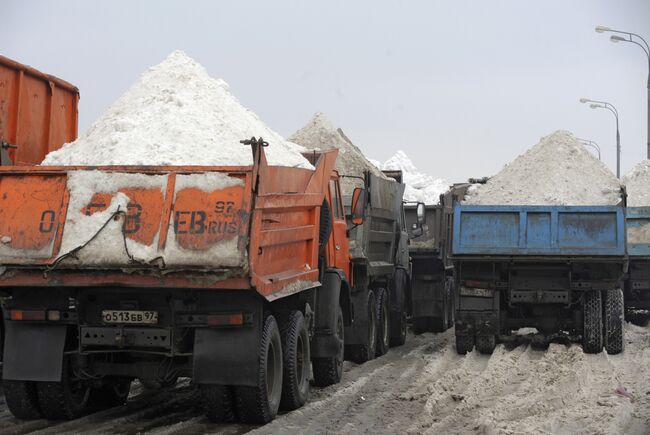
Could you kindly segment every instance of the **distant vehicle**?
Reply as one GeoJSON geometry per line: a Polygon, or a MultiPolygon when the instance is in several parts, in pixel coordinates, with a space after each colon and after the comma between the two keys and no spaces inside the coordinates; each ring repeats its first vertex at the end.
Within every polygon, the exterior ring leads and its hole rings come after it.
{"type": "Polygon", "coordinates": [[[406,215],[407,227],[412,228],[411,239],[409,248],[412,262],[411,296],[412,300],[411,314],[413,329],[416,334],[427,332],[442,332],[454,325],[456,288],[454,267],[451,257],[453,210],[453,202],[463,198],[470,184],[455,184],[444,194],[440,196],[440,205],[425,205],[426,214],[424,225],[418,226],[418,208],[423,205],[406,203],[406,215]]]}
{"type": "Polygon", "coordinates": [[[481,353],[492,353],[498,338],[511,336],[511,331],[524,327],[534,327],[547,337],[567,331],[569,339],[581,340],[585,353],[596,353],[605,348],[611,355],[623,351],[623,278],[627,263],[625,248],[625,210],[622,204],[618,206],[507,206],[467,205],[456,203],[454,207],[453,254],[458,290],[456,309],[456,346],[459,354],[467,353],[475,346],[481,353]]]}

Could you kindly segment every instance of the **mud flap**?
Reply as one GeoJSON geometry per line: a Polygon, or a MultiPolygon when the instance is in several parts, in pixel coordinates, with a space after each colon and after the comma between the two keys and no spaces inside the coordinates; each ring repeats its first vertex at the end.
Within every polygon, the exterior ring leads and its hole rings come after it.
{"type": "Polygon", "coordinates": [[[10,380],[40,381],[57,382],[61,380],[63,357],[67,325],[43,325],[26,323],[6,322],[5,327],[5,337],[3,371],[3,379],[10,380]]]}
{"type": "Polygon", "coordinates": [[[352,294],[352,302],[354,310],[354,323],[350,326],[345,326],[345,345],[364,344],[368,341],[368,327],[370,320],[368,317],[368,303],[367,301],[369,289],[364,290],[352,294]]]}
{"type": "MultiPolygon", "coordinates": [[[[342,275],[339,271],[333,269],[326,271],[322,287],[317,290],[315,325],[315,333],[310,344],[312,358],[324,358],[336,356],[340,350],[339,342],[335,335],[337,318],[337,311],[339,304],[341,293],[341,288],[344,283],[342,275]]],[[[346,318],[346,307],[342,307],[344,314],[344,318],[346,318]]]]}
{"type": "Polygon", "coordinates": [[[260,331],[257,320],[253,327],[229,328],[217,329],[205,328],[197,329],[195,333],[193,364],[193,382],[199,384],[210,384],[248,386],[257,386],[257,380],[259,361],[260,331]]]}

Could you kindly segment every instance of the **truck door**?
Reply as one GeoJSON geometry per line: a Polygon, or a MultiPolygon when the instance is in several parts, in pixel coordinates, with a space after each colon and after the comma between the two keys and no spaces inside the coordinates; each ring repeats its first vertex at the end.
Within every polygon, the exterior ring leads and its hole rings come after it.
{"type": "Polygon", "coordinates": [[[344,271],[348,280],[350,279],[349,268],[349,251],[347,233],[347,224],[346,224],[342,198],[338,180],[331,180],[329,192],[331,200],[333,226],[330,247],[330,266],[333,266],[344,271]]]}

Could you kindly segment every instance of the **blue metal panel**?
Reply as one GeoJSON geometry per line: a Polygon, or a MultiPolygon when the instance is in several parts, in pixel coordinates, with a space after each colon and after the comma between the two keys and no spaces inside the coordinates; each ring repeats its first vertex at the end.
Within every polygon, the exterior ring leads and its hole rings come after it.
{"type": "Polygon", "coordinates": [[[650,256],[650,207],[627,207],[626,212],[627,249],[629,256],[642,256],[646,257],[650,256]]]}
{"type": "Polygon", "coordinates": [[[625,255],[625,219],[623,207],[613,206],[496,206],[462,205],[455,203],[454,208],[453,255],[547,255],[564,256],[581,255],[598,256],[625,255]]]}

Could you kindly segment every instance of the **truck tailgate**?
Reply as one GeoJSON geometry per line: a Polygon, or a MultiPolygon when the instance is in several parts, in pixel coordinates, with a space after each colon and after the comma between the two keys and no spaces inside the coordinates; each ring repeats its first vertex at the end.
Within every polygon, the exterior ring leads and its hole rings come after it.
{"type": "Polygon", "coordinates": [[[650,207],[628,207],[626,211],[627,241],[627,251],[630,256],[643,256],[650,257],[650,207]]]}
{"type": "Polygon", "coordinates": [[[205,270],[238,269],[242,271],[246,268],[246,240],[250,210],[250,172],[231,168],[199,170],[195,169],[135,167],[113,168],[16,168],[3,169],[0,173],[0,264],[32,266],[39,264],[72,269],[120,269],[153,265],[170,269],[198,269],[205,270]]]}
{"type": "Polygon", "coordinates": [[[624,208],[615,206],[493,206],[463,205],[456,203],[454,207],[453,255],[481,255],[485,254],[515,256],[521,255],[588,256],[616,256],[625,254],[625,229],[624,208]]]}

